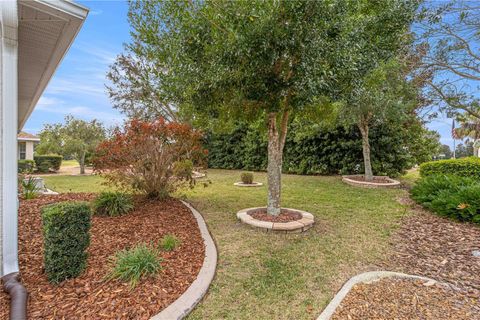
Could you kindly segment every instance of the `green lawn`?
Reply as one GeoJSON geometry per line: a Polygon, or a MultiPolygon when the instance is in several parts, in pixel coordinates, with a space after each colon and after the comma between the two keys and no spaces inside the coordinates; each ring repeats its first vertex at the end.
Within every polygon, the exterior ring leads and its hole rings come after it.
{"type": "Polygon", "coordinates": [[[53,175],[48,176],[42,176],[45,182],[45,186],[49,189],[59,192],[63,193],[70,192],[98,192],[111,189],[111,188],[102,184],[105,181],[100,176],[92,175],[79,176],[59,175],[57,176],[53,175]]]}
{"type": "Polygon", "coordinates": [[[77,160],[62,160],[62,164],[60,165],[65,166],[77,166],[79,165],[77,160]]]}
{"type": "MultiPolygon", "coordinates": [[[[394,200],[404,194],[404,190],[365,189],[348,186],[342,183],[339,177],[283,175],[283,205],[308,211],[315,215],[316,225],[305,234],[271,234],[248,228],[237,221],[235,213],[242,208],[265,205],[266,187],[252,188],[239,188],[232,185],[239,179],[240,171],[209,170],[207,179],[213,182],[205,188],[200,184],[194,189],[178,195],[185,197],[202,212],[218,247],[219,257],[216,277],[207,296],[188,319],[313,319],[319,314],[343,283],[350,277],[369,268],[377,261],[383,257],[388,249],[388,238],[402,216],[409,211],[394,200]]],[[[70,176],[66,177],[44,177],[48,186],[57,191],[98,191],[102,189],[100,177],[92,176],[86,177],[70,176]]],[[[257,172],[255,180],[266,183],[266,175],[257,172]]]]}

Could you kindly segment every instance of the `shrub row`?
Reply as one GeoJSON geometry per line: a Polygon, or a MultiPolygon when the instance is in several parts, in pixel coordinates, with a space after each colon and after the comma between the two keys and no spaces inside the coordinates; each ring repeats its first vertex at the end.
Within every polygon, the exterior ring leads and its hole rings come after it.
{"type": "Polygon", "coordinates": [[[461,221],[480,223],[480,184],[476,179],[468,177],[462,177],[454,175],[430,175],[419,180],[411,191],[412,198],[425,207],[430,209],[439,215],[449,217],[461,221]]]}
{"type": "Polygon", "coordinates": [[[35,161],[31,160],[18,160],[18,173],[31,173],[34,171],[35,165],[35,161]]]}
{"type": "Polygon", "coordinates": [[[38,155],[34,156],[34,159],[36,167],[39,172],[49,172],[49,170],[58,171],[60,168],[62,161],[63,157],[60,155],[51,154],[49,155],[38,155]]]}
{"type": "Polygon", "coordinates": [[[454,159],[434,161],[427,162],[420,165],[420,176],[425,177],[432,175],[456,175],[466,177],[470,177],[480,179],[480,158],[476,157],[467,157],[469,158],[454,159]]]}
{"type": "MultiPolygon", "coordinates": [[[[358,129],[354,127],[347,129],[341,126],[330,128],[313,128],[294,123],[289,128],[283,156],[283,169],[284,173],[305,174],[357,174],[363,172],[363,160],[361,136],[358,129]]],[[[435,142],[430,139],[423,129],[413,125],[407,128],[399,125],[385,125],[372,128],[370,134],[371,155],[373,171],[377,175],[397,176],[416,164],[430,160],[435,151],[435,142]]],[[[252,125],[239,124],[228,133],[208,133],[205,143],[205,147],[208,151],[208,166],[212,168],[263,171],[267,169],[267,142],[266,133],[252,125]]]]}

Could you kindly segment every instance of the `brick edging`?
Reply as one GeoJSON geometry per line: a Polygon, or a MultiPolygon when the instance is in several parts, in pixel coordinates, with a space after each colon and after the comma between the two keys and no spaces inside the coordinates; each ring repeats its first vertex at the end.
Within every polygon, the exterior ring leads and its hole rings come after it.
{"type": "Polygon", "coordinates": [[[201,268],[195,280],[181,296],[166,308],[156,315],[150,318],[152,320],[180,320],[187,316],[196,306],[200,302],[207,292],[212,281],[213,281],[215,274],[217,262],[217,250],[214,242],[209,232],[206,224],[201,214],[187,202],[181,201],[192,213],[196,219],[205,245],[205,257],[201,268]]]}

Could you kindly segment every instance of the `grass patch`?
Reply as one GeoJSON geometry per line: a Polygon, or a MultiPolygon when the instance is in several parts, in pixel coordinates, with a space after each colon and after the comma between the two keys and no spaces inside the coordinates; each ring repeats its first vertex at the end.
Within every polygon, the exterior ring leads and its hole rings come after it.
{"type": "Polygon", "coordinates": [[[61,165],[62,167],[66,167],[79,166],[79,164],[77,160],[62,160],[62,164],[61,165]]]}
{"type": "MultiPolygon", "coordinates": [[[[267,190],[265,186],[258,188],[238,188],[233,185],[240,175],[240,171],[218,170],[209,169],[208,178],[213,183],[205,188],[200,184],[195,188],[179,194],[193,203],[202,213],[216,242],[219,253],[219,258],[216,277],[207,296],[197,308],[189,315],[188,319],[315,319],[335,293],[348,278],[366,270],[365,266],[371,265],[383,257],[389,249],[388,238],[398,224],[401,217],[409,213],[408,209],[394,200],[398,197],[406,195],[406,191],[399,189],[368,189],[349,186],[341,182],[341,178],[337,176],[307,176],[283,175],[282,206],[305,210],[313,214],[317,223],[305,234],[272,234],[253,230],[238,222],[235,215],[238,210],[250,207],[265,206],[267,190]]],[[[45,177],[46,183],[53,189],[77,191],[98,191],[101,178],[96,176],[84,177],[45,177]]],[[[255,172],[255,181],[266,183],[266,174],[255,172]]]]}
{"type": "Polygon", "coordinates": [[[167,234],[161,239],[160,244],[161,249],[165,251],[172,251],[177,248],[180,244],[181,243],[180,241],[175,235],[167,234]]]}
{"type": "Polygon", "coordinates": [[[159,256],[159,250],[153,246],[142,243],[130,249],[127,249],[117,252],[113,260],[113,267],[107,278],[110,279],[116,279],[130,283],[131,288],[134,288],[142,278],[156,275],[162,268],[160,264],[162,260],[159,256]]]}
{"type": "Polygon", "coordinates": [[[90,192],[115,191],[114,188],[102,184],[105,180],[101,177],[96,175],[74,176],[70,176],[64,175],[60,176],[55,176],[43,176],[44,181],[47,188],[57,192],[63,193],[74,192],[90,192]]]}

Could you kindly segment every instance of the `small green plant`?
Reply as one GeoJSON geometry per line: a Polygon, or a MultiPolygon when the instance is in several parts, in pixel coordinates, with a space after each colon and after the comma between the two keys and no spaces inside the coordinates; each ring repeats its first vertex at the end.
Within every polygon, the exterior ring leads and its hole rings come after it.
{"type": "Polygon", "coordinates": [[[176,236],[171,234],[167,234],[161,239],[160,243],[160,247],[165,251],[172,251],[180,245],[181,241],[176,236]]]}
{"type": "Polygon", "coordinates": [[[42,208],[42,223],[44,242],[44,258],[45,270],[48,280],[55,284],[59,283],[65,279],[77,277],[86,268],[88,255],[86,251],[90,243],[91,210],[90,205],[86,202],[67,202],[53,204],[42,208]]]}
{"type": "Polygon", "coordinates": [[[252,184],[254,178],[253,173],[248,172],[245,172],[241,173],[241,180],[243,184],[252,184]]]}
{"type": "Polygon", "coordinates": [[[38,186],[37,181],[34,177],[31,176],[27,178],[20,178],[21,180],[21,186],[23,195],[26,200],[32,199],[36,198],[38,194],[41,190],[38,186]]]}
{"type": "Polygon", "coordinates": [[[94,201],[93,205],[95,214],[105,215],[112,216],[116,216],[124,214],[128,212],[134,208],[133,201],[131,196],[127,194],[119,192],[103,192],[98,195],[94,201]]]}
{"type": "Polygon", "coordinates": [[[107,277],[109,279],[116,279],[130,283],[131,288],[134,288],[142,278],[155,275],[162,269],[161,264],[162,259],[159,255],[160,251],[152,245],[148,245],[144,243],[141,243],[130,249],[122,250],[116,253],[113,259],[113,265],[112,269],[107,277]]]}

